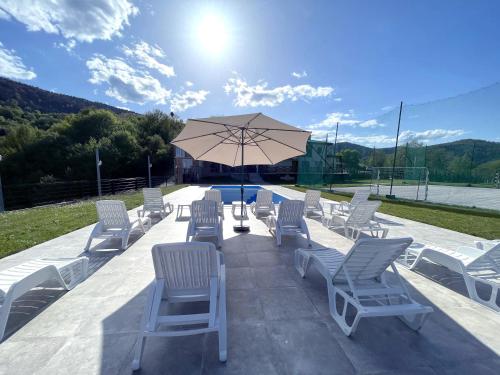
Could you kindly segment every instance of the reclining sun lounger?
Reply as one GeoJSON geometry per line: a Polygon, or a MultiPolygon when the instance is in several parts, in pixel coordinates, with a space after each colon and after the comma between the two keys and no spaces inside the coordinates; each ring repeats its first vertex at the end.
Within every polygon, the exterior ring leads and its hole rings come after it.
{"type": "Polygon", "coordinates": [[[271,234],[275,236],[277,241],[277,245],[281,247],[282,240],[282,236],[293,235],[293,236],[304,235],[307,237],[308,245],[311,246],[310,236],[307,225],[304,219],[304,202],[299,200],[285,200],[279,206],[277,218],[271,215],[266,219],[266,223],[271,234]]]}
{"type": "Polygon", "coordinates": [[[424,258],[432,262],[443,266],[462,275],[470,298],[497,311],[500,311],[500,300],[498,296],[500,285],[500,242],[487,250],[484,250],[472,247],[463,246],[459,247],[455,250],[451,250],[429,245],[418,247],[411,247],[407,249],[403,257],[399,258],[411,269],[415,269],[424,258]],[[478,291],[476,284],[484,284],[490,292],[486,299],[481,297],[478,291]]]}
{"type": "Polygon", "coordinates": [[[301,276],[305,277],[310,266],[315,266],[327,281],[330,314],[347,336],[355,332],[361,318],[370,317],[397,316],[411,328],[417,330],[421,328],[428,314],[434,310],[430,307],[422,305],[412,299],[394,264],[394,262],[412,242],[412,238],[378,239],[358,239],[346,256],[333,248],[316,249],[318,250],[297,249],[295,253],[295,266],[301,276]],[[390,286],[385,279],[385,270],[390,266],[397,280],[397,286],[390,286]],[[355,309],[355,314],[351,323],[348,305],[355,309]]]}
{"type": "Polygon", "coordinates": [[[144,201],[143,208],[137,211],[137,215],[140,217],[145,215],[146,211],[153,213],[159,213],[161,216],[163,218],[172,212],[174,208],[171,203],[164,203],[162,193],[160,188],[144,188],[143,191],[144,201]]]}
{"type": "Polygon", "coordinates": [[[3,338],[7,322],[13,301],[32,289],[47,281],[55,280],[63,289],[70,290],[87,277],[88,263],[88,258],[84,257],[74,258],[45,259],[33,260],[0,272],[0,340],[3,338]]]}
{"type": "Polygon", "coordinates": [[[227,347],[225,269],[222,253],[216,250],[212,243],[200,242],[160,244],[154,246],[152,251],[155,274],[155,279],[151,285],[143,316],[138,340],[132,365],[134,370],[139,369],[146,337],[158,336],[165,337],[173,337],[217,332],[219,341],[219,360],[225,362],[227,358],[227,347]],[[164,314],[161,305],[162,301],[169,303],[176,303],[200,301],[209,301],[208,312],[204,313],[175,315],[171,314],[164,314]],[[179,329],[167,329],[171,327],[179,327],[179,329]]]}
{"type": "Polygon", "coordinates": [[[357,190],[352,197],[350,202],[344,201],[339,202],[341,203],[335,203],[331,204],[330,214],[336,211],[344,214],[348,214],[358,205],[367,201],[370,195],[370,189],[366,189],[364,190],[357,190]]]}
{"type": "Polygon", "coordinates": [[[223,240],[223,225],[222,218],[219,214],[217,202],[209,200],[198,200],[191,203],[191,217],[188,226],[186,236],[186,242],[189,242],[190,238],[193,240],[197,237],[217,237],[217,247],[221,248],[223,240]]]}
{"type": "Polygon", "coordinates": [[[324,212],[323,207],[320,202],[321,196],[321,192],[318,190],[307,190],[305,195],[304,202],[304,216],[311,214],[315,216],[324,217],[324,212]]]}
{"type": "Polygon", "coordinates": [[[257,191],[256,201],[251,204],[251,212],[255,215],[264,214],[268,215],[272,213],[276,214],[275,206],[273,202],[273,191],[262,189],[257,191]]]}
{"type": "Polygon", "coordinates": [[[222,194],[220,190],[214,189],[208,189],[210,190],[206,190],[204,195],[204,199],[207,200],[213,201],[217,203],[218,211],[219,215],[224,219],[224,204],[222,200],[222,194]]]}
{"type": "Polygon", "coordinates": [[[121,251],[126,249],[130,235],[135,230],[139,230],[145,234],[147,229],[150,229],[151,225],[151,221],[149,217],[144,218],[138,217],[131,221],[128,215],[124,201],[106,200],[101,200],[96,202],[96,207],[99,221],[93,229],[85,247],[85,251],[89,251],[91,243],[94,238],[104,239],[121,238],[121,251]]]}

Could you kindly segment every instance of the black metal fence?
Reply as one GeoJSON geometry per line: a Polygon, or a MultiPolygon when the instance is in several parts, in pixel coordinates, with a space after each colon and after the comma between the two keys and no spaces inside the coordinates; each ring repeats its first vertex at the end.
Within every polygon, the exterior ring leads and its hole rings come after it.
{"type": "MultiPolygon", "coordinates": [[[[98,196],[97,181],[87,180],[80,181],[68,181],[48,183],[25,184],[9,185],[3,186],[4,200],[6,210],[13,210],[64,202],[86,199],[98,196]]],[[[148,186],[147,178],[141,177],[134,178],[106,179],[101,179],[101,187],[102,195],[112,195],[124,192],[138,190],[148,186]]],[[[168,176],[153,176],[151,179],[152,186],[159,186],[167,183],[168,176]]]]}

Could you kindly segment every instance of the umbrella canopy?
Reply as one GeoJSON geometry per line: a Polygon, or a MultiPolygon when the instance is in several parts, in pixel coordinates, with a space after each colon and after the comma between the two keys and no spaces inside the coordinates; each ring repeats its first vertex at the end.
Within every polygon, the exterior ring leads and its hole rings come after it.
{"type": "Polygon", "coordinates": [[[189,119],[181,132],[171,143],[189,153],[194,159],[219,163],[233,167],[244,165],[270,165],[305,153],[310,132],[291,126],[271,118],[261,113],[196,119],[189,119]]]}

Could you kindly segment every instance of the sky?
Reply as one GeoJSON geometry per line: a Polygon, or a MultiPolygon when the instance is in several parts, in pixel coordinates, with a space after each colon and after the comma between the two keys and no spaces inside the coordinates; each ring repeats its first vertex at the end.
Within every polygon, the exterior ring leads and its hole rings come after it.
{"type": "Polygon", "coordinates": [[[143,113],[156,109],[176,113],[181,119],[261,112],[287,123],[312,131],[315,139],[334,139],[336,122],[340,122],[338,140],[385,148],[394,145],[400,101],[404,102],[401,124],[401,141],[416,141],[431,144],[469,138],[500,141],[500,51],[500,0],[375,0],[283,1],[243,0],[222,1],[166,0],[51,0],[0,0],[0,75],[56,92],[97,101],[143,113]]]}

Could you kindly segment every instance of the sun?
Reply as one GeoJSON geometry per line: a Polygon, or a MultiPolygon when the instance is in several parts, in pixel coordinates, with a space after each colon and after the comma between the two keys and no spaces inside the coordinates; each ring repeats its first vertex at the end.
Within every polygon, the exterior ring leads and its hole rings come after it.
{"type": "Polygon", "coordinates": [[[203,16],[198,26],[198,38],[200,45],[204,50],[212,55],[220,55],[226,48],[228,40],[228,34],[223,17],[220,16],[214,13],[208,13],[203,16]]]}

